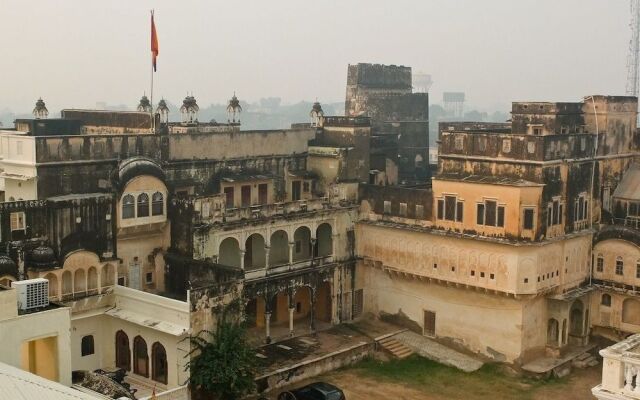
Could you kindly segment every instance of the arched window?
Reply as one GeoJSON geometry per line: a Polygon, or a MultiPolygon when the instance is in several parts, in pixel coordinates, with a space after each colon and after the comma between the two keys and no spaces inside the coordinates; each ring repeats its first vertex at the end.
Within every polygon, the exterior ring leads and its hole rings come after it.
{"type": "Polygon", "coordinates": [[[596,271],[599,272],[603,272],[604,268],[604,258],[602,254],[598,254],[596,264],[596,271]]]}
{"type": "Polygon", "coordinates": [[[163,345],[158,342],[155,342],[152,347],[152,379],[163,384],[167,384],[167,358],[165,349],[163,345]]]}
{"type": "Polygon", "coordinates": [[[149,360],[146,341],[140,336],[136,336],[134,339],[134,346],[133,350],[134,356],[134,373],[148,378],[148,368],[149,360]]]}
{"type": "Polygon", "coordinates": [[[608,294],[603,294],[601,298],[601,305],[606,306],[611,306],[611,296],[608,294]]]}
{"type": "Polygon", "coordinates": [[[88,335],[81,338],[81,356],[85,356],[94,354],[94,338],[92,335],[88,335]]]}
{"type": "Polygon", "coordinates": [[[125,219],[134,218],[135,216],[135,211],[134,198],[132,195],[128,194],[123,197],[122,202],[122,218],[125,219]]]}
{"type": "Polygon", "coordinates": [[[623,260],[621,257],[617,257],[616,259],[615,272],[616,275],[623,275],[624,273],[624,265],[623,260]]]}
{"type": "Polygon", "coordinates": [[[163,215],[164,211],[163,193],[157,192],[152,195],[152,215],[154,216],[159,215],[163,215]]]}
{"type": "Polygon", "coordinates": [[[124,331],[121,330],[116,333],[116,367],[129,371],[131,370],[130,359],[130,352],[129,341],[128,337],[124,331]]]}
{"type": "Polygon", "coordinates": [[[148,217],[149,215],[149,196],[145,193],[141,193],[143,194],[138,195],[137,202],[137,217],[148,217]]]}

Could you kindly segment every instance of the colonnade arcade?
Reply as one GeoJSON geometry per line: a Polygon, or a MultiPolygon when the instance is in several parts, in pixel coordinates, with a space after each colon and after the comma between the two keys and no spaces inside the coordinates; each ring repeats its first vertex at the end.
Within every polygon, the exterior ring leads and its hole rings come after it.
{"type": "Polygon", "coordinates": [[[554,348],[560,348],[569,345],[583,345],[587,343],[589,332],[589,311],[582,299],[576,299],[571,302],[551,300],[554,304],[549,308],[549,317],[547,323],[547,346],[554,348]]]}
{"type": "Polygon", "coordinates": [[[246,294],[245,319],[251,331],[268,343],[273,339],[279,339],[300,334],[311,333],[324,326],[329,327],[332,322],[333,312],[331,279],[318,281],[317,277],[307,277],[295,278],[272,288],[266,283],[256,285],[252,288],[245,288],[246,294]]]}
{"type": "Polygon", "coordinates": [[[220,238],[217,250],[217,262],[220,264],[238,267],[246,271],[262,269],[294,264],[318,258],[321,264],[335,253],[333,226],[328,222],[323,222],[319,224],[311,224],[277,227],[265,227],[257,231],[247,229],[246,233],[230,234],[220,238]]]}

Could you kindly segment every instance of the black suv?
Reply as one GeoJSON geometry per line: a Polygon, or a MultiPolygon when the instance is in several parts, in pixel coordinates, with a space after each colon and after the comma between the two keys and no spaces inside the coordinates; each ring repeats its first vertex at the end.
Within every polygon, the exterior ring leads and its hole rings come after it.
{"type": "Polygon", "coordinates": [[[306,386],[293,390],[280,393],[277,399],[280,400],[346,400],[344,393],[338,388],[330,384],[323,382],[316,382],[306,386]]]}

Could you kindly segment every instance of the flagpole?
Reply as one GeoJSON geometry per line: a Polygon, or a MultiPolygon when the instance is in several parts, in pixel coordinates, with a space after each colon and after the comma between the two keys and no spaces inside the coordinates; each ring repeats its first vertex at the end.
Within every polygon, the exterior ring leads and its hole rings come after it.
{"type": "MultiPolygon", "coordinates": [[[[154,105],[153,100],[153,92],[154,70],[153,59],[154,55],[152,50],[151,55],[151,87],[150,92],[151,114],[151,127],[152,133],[155,133],[155,120],[153,110],[154,105]]],[[[153,20],[154,10],[152,8],[151,12],[152,22],[153,20]]]]}

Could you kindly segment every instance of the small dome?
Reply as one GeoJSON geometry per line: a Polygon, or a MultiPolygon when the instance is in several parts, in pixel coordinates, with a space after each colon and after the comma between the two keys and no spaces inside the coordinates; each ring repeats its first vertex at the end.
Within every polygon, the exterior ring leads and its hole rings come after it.
{"type": "Polygon", "coordinates": [[[158,104],[157,108],[158,112],[160,110],[166,110],[168,111],[169,109],[165,100],[163,99],[161,99],[158,104]]]}
{"type": "Polygon", "coordinates": [[[48,114],[48,110],[47,109],[44,101],[40,98],[39,98],[36,103],[34,110],[32,112],[36,119],[44,118],[47,118],[48,114]]]}
{"type": "Polygon", "coordinates": [[[146,95],[143,95],[141,99],[137,108],[138,112],[149,112],[153,109],[150,102],[146,95]]]}
{"type": "Polygon", "coordinates": [[[181,111],[189,111],[193,110],[194,111],[198,111],[199,107],[194,96],[186,96],[184,100],[183,99],[183,104],[181,108],[181,111]]]}
{"type": "Polygon", "coordinates": [[[228,109],[240,109],[241,111],[241,108],[239,100],[234,93],[233,97],[231,98],[229,102],[228,109]]]}
{"type": "Polygon", "coordinates": [[[314,103],[312,107],[312,111],[318,112],[322,112],[322,108],[320,103],[316,101],[314,103]]]}
{"type": "Polygon", "coordinates": [[[8,255],[4,254],[0,254],[0,276],[7,275],[12,276],[17,279],[19,271],[17,265],[8,255]]]}
{"type": "Polygon", "coordinates": [[[40,245],[31,251],[29,255],[29,265],[34,268],[39,269],[49,269],[57,267],[57,262],[54,250],[50,247],[45,245],[40,245]]]}

